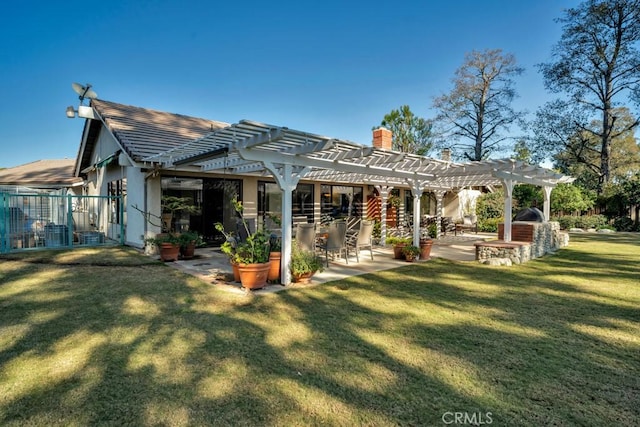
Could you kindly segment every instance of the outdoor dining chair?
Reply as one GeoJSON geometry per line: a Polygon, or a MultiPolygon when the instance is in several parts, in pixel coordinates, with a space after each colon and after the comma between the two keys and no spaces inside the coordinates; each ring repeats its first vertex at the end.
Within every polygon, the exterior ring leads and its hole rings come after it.
{"type": "Polygon", "coordinates": [[[296,231],[295,238],[300,249],[306,251],[310,251],[314,252],[316,245],[316,240],[315,223],[298,223],[296,227],[296,231]]]}
{"type": "Polygon", "coordinates": [[[327,238],[318,245],[318,249],[324,250],[327,268],[329,264],[329,252],[333,253],[338,252],[339,256],[344,250],[345,256],[345,261],[348,265],[348,248],[346,240],[347,224],[343,221],[335,221],[329,225],[327,238]]]}
{"type": "Polygon", "coordinates": [[[372,241],[372,234],[374,225],[373,221],[367,220],[362,220],[360,223],[360,227],[358,231],[348,239],[347,244],[348,248],[354,247],[355,251],[356,257],[357,262],[359,262],[359,253],[360,249],[369,249],[371,256],[371,260],[373,260],[372,241]]]}

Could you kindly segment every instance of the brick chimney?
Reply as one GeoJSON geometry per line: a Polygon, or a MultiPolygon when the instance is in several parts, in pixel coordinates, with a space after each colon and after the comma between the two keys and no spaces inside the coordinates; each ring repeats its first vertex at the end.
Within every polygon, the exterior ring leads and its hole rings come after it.
{"type": "Polygon", "coordinates": [[[443,148],[441,154],[441,159],[448,162],[451,162],[451,152],[449,148],[443,148]]]}
{"type": "Polygon", "coordinates": [[[384,127],[381,127],[373,130],[373,141],[372,145],[376,148],[380,148],[390,150],[392,149],[392,132],[384,127]]]}

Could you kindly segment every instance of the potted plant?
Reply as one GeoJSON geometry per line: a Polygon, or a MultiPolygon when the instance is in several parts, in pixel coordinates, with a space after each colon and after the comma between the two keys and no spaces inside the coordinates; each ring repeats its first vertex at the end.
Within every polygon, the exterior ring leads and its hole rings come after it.
{"type": "Polygon", "coordinates": [[[243,241],[239,241],[233,237],[230,233],[225,232],[223,225],[219,223],[215,224],[216,229],[222,232],[227,238],[228,245],[226,250],[233,254],[231,258],[231,264],[237,264],[241,284],[246,289],[257,289],[266,286],[268,274],[270,268],[269,255],[269,237],[262,229],[251,234],[245,218],[244,220],[242,202],[237,200],[237,195],[233,198],[232,202],[236,211],[240,216],[242,224],[246,230],[247,238],[243,241]]]}
{"type": "Polygon", "coordinates": [[[321,257],[320,257],[311,251],[303,250],[295,243],[292,246],[292,250],[291,259],[289,265],[289,271],[290,271],[294,282],[299,283],[308,283],[313,275],[317,272],[323,271],[324,265],[321,257]]]}
{"type": "Polygon", "coordinates": [[[180,237],[173,233],[160,233],[154,237],[145,239],[146,243],[158,247],[161,261],[177,261],[179,256],[181,243],[180,237]]]}
{"type": "Polygon", "coordinates": [[[420,250],[420,259],[425,260],[431,259],[430,258],[430,254],[433,243],[433,241],[430,236],[429,233],[422,234],[420,238],[419,244],[420,250]]]}
{"type": "Polygon", "coordinates": [[[393,246],[394,254],[394,259],[402,259],[405,257],[402,253],[402,248],[410,244],[412,240],[410,238],[392,236],[386,239],[386,243],[393,246]]]}
{"type": "Polygon", "coordinates": [[[269,239],[269,250],[270,248],[269,256],[270,268],[267,280],[271,283],[280,283],[281,256],[281,238],[274,234],[272,234],[269,239]]]}
{"type": "Polygon", "coordinates": [[[404,256],[406,261],[411,262],[415,261],[420,254],[420,248],[416,246],[412,245],[403,246],[402,253],[404,256]]]}
{"type": "Polygon", "coordinates": [[[183,259],[190,259],[194,257],[195,253],[195,248],[203,243],[202,237],[196,232],[191,230],[180,233],[179,237],[180,243],[180,254],[183,259]]]}

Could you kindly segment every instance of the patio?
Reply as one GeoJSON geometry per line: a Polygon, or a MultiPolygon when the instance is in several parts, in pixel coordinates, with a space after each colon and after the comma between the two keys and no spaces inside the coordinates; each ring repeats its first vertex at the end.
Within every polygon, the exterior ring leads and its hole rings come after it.
{"type": "MultiPolygon", "coordinates": [[[[166,264],[227,291],[241,294],[246,292],[239,284],[232,281],[232,272],[227,256],[221,253],[218,248],[198,248],[194,258],[189,260],[180,260],[166,264]]],[[[393,259],[393,251],[391,247],[383,247],[375,246],[373,252],[375,258],[372,262],[366,250],[360,258],[360,262],[356,262],[353,253],[349,258],[349,264],[344,263],[344,259],[330,260],[329,267],[322,272],[314,275],[309,285],[292,284],[297,287],[312,286],[318,284],[342,279],[347,277],[387,270],[407,265],[406,261],[393,259]]],[[[451,235],[443,236],[434,242],[431,252],[431,257],[459,261],[475,261],[475,242],[497,238],[496,233],[477,233],[479,234],[451,235]]],[[[250,292],[256,295],[273,293],[287,289],[287,285],[273,284],[261,289],[250,292]]]]}

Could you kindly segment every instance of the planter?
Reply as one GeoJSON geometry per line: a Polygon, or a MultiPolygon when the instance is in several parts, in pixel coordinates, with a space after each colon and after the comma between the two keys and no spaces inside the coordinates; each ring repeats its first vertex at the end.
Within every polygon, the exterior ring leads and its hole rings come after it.
{"type": "Polygon", "coordinates": [[[268,261],[267,263],[253,264],[239,264],[238,266],[240,277],[240,281],[243,288],[248,289],[257,289],[265,287],[267,284],[267,279],[271,264],[268,261]]]}
{"type": "Polygon", "coordinates": [[[234,282],[240,282],[240,275],[238,265],[237,263],[231,263],[232,267],[233,274],[234,278],[234,282]]]}
{"type": "Polygon", "coordinates": [[[395,259],[403,259],[405,258],[403,253],[402,252],[403,248],[408,245],[404,243],[400,243],[402,244],[396,244],[393,246],[394,258],[395,259]]]}
{"type": "Polygon", "coordinates": [[[312,276],[316,273],[314,272],[308,272],[306,273],[296,274],[292,274],[292,278],[293,282],[297,283],[306,284],[310,283],[312,276]]]}
{"type": "Polygon", "coordinates": [[[183,259],[191,259],[193,258],[195,253],[196,245],[195,241],[193,241],[185,245],[180,247],[180,253],[183,259]]]}
{"type": "Polygon", "coordinates": [[[416,259],[417,258],[416,255],[412,254],[405,254],[404,257],[407,262],[414,262],[416,259]]]}
{"type": "Polygon", "coordinates": [[[429,239],[427,240],[420,240],[420,259],[423,260],[429,260],[430,258],[430,254],[433,243],[433,241],[429,239]]]}
{"type": "Polygon", "coordinates": [[[161,243],[159,248],[160,256],[161,261],[177,261],[179,256],[180,250],[180,245],[171,243],[161,243]]]}
{"type": "Polygon", "coordinates": [[[274,282],[279,283],[280,281],[281,256],[281,252],[271,252],[269,256],[270,268],[267,280],[270,282],[274,282]]]}

